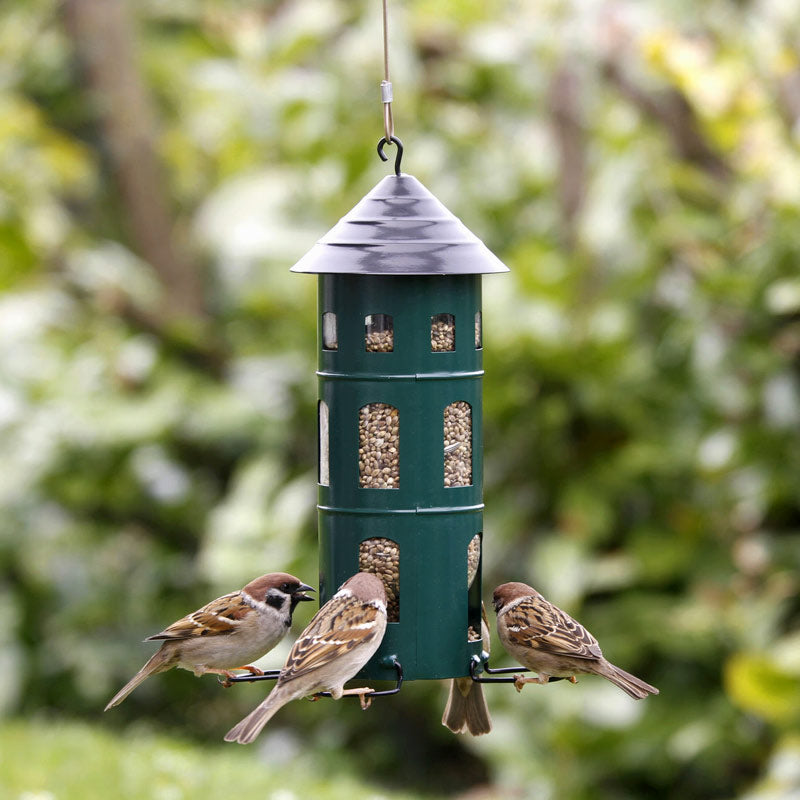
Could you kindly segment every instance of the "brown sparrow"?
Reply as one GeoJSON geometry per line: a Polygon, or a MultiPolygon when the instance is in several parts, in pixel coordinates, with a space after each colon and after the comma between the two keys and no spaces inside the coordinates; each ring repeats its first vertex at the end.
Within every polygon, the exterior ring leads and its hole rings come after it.
{"type": "Polygon", "coordinates": [[[315,590],[288,573],[271,573],[255,579],[239,590],[222,596],[175,622],[160,633],[148,637],[145,641],[164,640],[160,648],[124,687],[109,702],[105,710],[120,704],[135,688],[151,675],[177,667],[193,671],[196,676],[211,672],[233,678],[230,670],[243,669],[255,674],[262,674],[260,670],[248,663],[259,658],[276,646],[289,630],[293,612],[298,602],[314,600],[303,592],[315,590]]]}
{"type": "Polygon", "coordinates": [[[495,589],[493,597],[499,637],[506,650],[524,666],[538,673],[538,677],[516,676],[515,685],[519,692],[528,682],[547,683],[550,677],[566,677],[575,684],[575,674],[594,674],[604,677],[634,698],[641,699],[650,694],[659,694],[658,689],[613,665],[605,659],[596,639],[574,619],[548,601],[532,587],[522,583],[513,582],[500,585],[495,589]]]}
{"type": "MultiPolygon", "coordinates": [[[[491,719],[483,692],[481,684],[475,682],[469,677],[459,677],[451,681],[448,699],[442,719],[442,724],[456,734],[469,732],[473,737],[491,732],[492,727],[491,719]]],[[[488,653],[490,649],[490,635],[485,608],[482,603],[481,637],[483,649],[488,653]]]]}
{"type": "Polygon", "coordinates": [[[364,695],[373,690],[369,688],[343,690],[343,685],[363,667],[377,650],[385,633],[387,621],[385,589],[380,579],[373,574],[360,572],[348,579],[339,590],[317,613],[295,642],[273,690],[263,702],[225,735],[225,740],[244,744],[252,742],[275,713],[284,705],[293,700],[326,690],[330,691],[335,700],[345,695],[359,695],[365,708],[364,695]]]}

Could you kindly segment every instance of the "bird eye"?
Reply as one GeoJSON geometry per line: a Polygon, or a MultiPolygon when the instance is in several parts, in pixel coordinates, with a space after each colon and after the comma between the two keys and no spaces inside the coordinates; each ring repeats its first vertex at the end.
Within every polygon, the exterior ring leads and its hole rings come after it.
{"type": "Polygon", "coordinates": [[[292,586],[288,583],[283,583],[280,588],[282,592],[289,594],[292,592],[292,586]]]}

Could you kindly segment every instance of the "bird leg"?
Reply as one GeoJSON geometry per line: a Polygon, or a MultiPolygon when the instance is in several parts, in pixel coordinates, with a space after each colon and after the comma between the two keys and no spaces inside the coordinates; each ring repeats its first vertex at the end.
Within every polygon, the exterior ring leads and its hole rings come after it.
{"type": "Polygon", "coordinates": [[[231,678],[238,677],[233,670],[244,670],[255,676],[261,676],[264,674],[261,669],[252,665],[243,665],[245,666],[236,667],[231,670],[225,669],[204,668],[204,673],[212,673],[224,676],[225,680],[220,681],[221,685],[226,688],[232,686],[231,678]]]}
{"type": "Polygon", "coordinates": [[[520,674],[514,676],[514,685],[517,691],[521,692],[525,684],[530,683],[546,684],[549,680],[549,676],[541,674],[534,677],[527,677],[520,674]]]}
{"type": "Polygon", "coordinates": [[[263,676],[264,672],[259,668],[252,665],[245,665],[243,666],[235,667],[234,670],[242,670],[250,672],[253,676],[263,676]]]}
{"type": "Polygon", "coordinates": [[[365,710],[369,708],[371,704],[371,698],[366,696],[374,691],[374,689],[367,687],[361,687],[363,688],[347,689],[342,692],[342,696],[347,695],[355,695],[359,696],[360,705],[363,710],[365,710]]]}

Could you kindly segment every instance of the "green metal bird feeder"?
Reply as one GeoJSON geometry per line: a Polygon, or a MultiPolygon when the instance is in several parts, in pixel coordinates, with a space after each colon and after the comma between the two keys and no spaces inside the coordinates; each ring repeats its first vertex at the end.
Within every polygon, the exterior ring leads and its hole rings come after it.
{"type": "Polygon", "coordinates": [[[327,233],[291,270],[318,275],[318,377],[320,602],[325,602],[347,578],[359,570],[376,572],[387,588],[389,623],[381,648],[360,675],[372,679],[392,679],[394,661],[400,662],[405,679],[435,679],[469,675],[471,659],[481,653],[481,540],[483,532],[482,346],[481,275],[509,269],[414,177],[400,172],[401,142],[391,137],[399,152],[394,175],[387,176],[327,233]]]}

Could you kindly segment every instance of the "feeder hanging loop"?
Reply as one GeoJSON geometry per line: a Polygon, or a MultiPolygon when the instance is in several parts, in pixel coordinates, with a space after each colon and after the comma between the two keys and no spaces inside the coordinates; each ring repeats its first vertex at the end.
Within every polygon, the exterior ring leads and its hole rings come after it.
{"type": "Polygon", "coordinates": [[[385,137],[389,142],[394,134],[394,130],[392,110],[393,95],[392,84],[388,78],[380,82],[383,107],[384,123],[384,131],[385,137]]]}
{"type": "Polygon", "coordinates": [[[394,144],[397,149],[394,166],[396,176],[400,176],[401,172],[401,162],[403,154],[403,145],[400,139],[392,135],[389,139],[382,137],[378,143],[377,148],[378,155],[384,162],[388,160],[388,156],[383,152],[384,148],[387,144],[394,144]]]}
{"type": "Polygon", "coordinates": [[[378,143],[377,151],[382,161],[387,161],[388,157],[383,152],[384,145],[392,143],[397,147],[397,154],[395,160],[395,175],[400,176],[400,166],[403,150],[403,146],[399,139],[394,136],[394,127],[392,110],[393,92],[389,68],[388,35],[388,23],[387,0],[383,0],[382,4],[383,18],[383,43],[384,65],[384,78],[381,82],[381,99],[383,106],[384,136],[378,143]]]}

